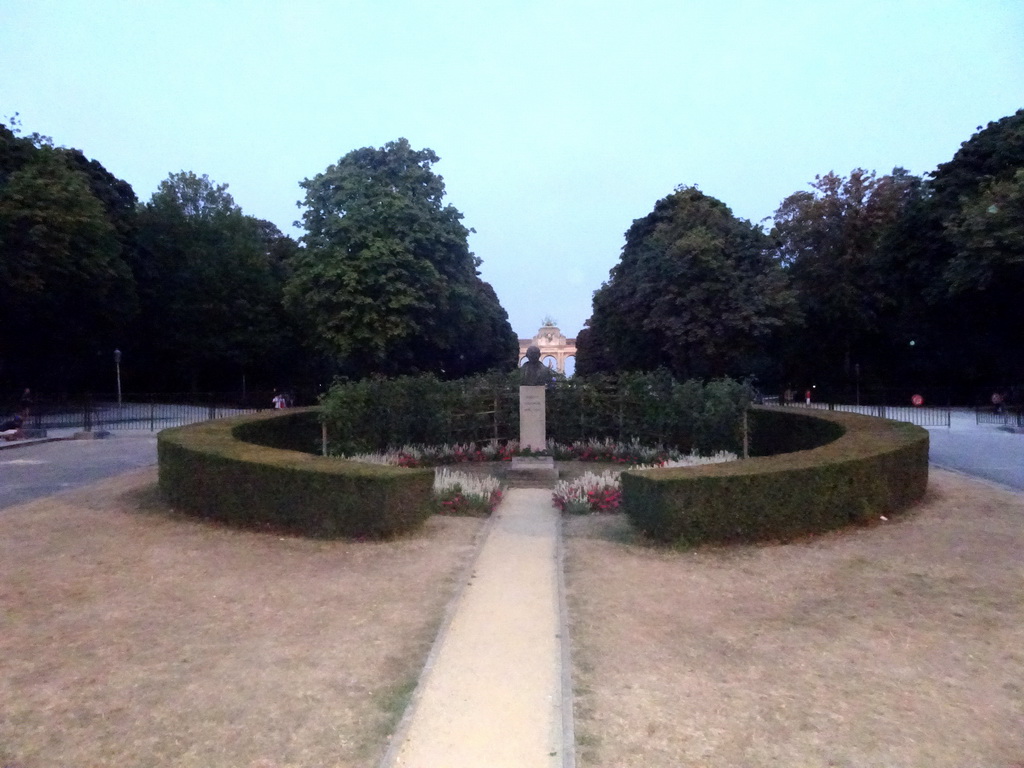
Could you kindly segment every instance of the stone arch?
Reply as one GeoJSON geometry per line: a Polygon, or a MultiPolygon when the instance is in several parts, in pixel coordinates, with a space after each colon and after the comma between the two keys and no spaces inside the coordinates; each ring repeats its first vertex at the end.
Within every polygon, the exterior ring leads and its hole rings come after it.
{"type": "Polygon", "coordinates": [[[555,325],[543,325],[534,337],[529,339],[519,339],[520,353],[520,366],[525,362],[525,356],[528,346],[535,345],[540,349],[541,359],[548,366],[548,358],[553,358],[554,362],[553,369],[560,373],[565,374],[566,370],[565,366],[567,359],[576,357],[576,338],[566,338],[555,325]]]}

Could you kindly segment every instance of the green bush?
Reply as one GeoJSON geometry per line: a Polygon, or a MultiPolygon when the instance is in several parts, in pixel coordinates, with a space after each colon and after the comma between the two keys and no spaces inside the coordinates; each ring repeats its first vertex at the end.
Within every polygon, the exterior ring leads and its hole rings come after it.
{"type": "Polygon", "coordinates": [[[751,410],[753,445],[761,457],[743,461],[692,468],[622,473],[623,508],[635,527],[655,540],[685,544],[747,542],[762,540],[787,540],[897,514],[922,497],[928,481],[928,431],[913,425],[851,414],[820,411],[797,413],[790,410],[757,408],[751,410]]]}
{"type": "Polygon", "coordinates": [[[159,488],[167,500],[176,507],[193,515],[247,527],[265,527],[313,537],[386,538],[415,528],[428,517],[433,471],[362,464],[267,446],[303,444],[315,440],[318,415],[313,408],[212,421],[162,431],[158,436],[159,488]],[[299,437],[305,427],[313,432],[308,438],[299,437]],[[243,441],[256,436],[264,445],[243,441]],[[283,429],[276,438],[272,435],[277,424],[283,429]]]}
{"type": "Polygon", "coordinates": [[[816,417],[814,411],[801,411],[797,409],[773,409],[764,408],[749,410],[750,456],[769,456],[807,450],[826,445],[840,438],[846,430],[842,423],[826,418],[816,417]]]}
{"type": "MultiPolygon", "coordinates": [[[[614,377],[575,377],[552,384],[547,390],[547,437],[561,443],[610,438],[624,443],[636,439],[648,445],[669,446],[687,452],[740,451],[742,413],[749,400],[749,389],[743,384],[730,380],[675,382],[666,371],[650,373],[625,372],[614,377]]],[[[447,444],[519,439],[518,382],[517,374],[497,374],[444,382],[430,375],[336,383],[322,401],[332,453],[343,454],[374,452],[411,444],[447,444]]]]}
{"type": "Polygon", "coordinates": [[[318,409],[304,408],[277,411],[267,418],[245,420],[234,427],[234,436],[242,441],[272,448],[318,454],[322,453],[321,417],[318,409]]]}
{"type": "Polygon", "coordinates": [[[507,439],[518,431],[518,391],[511,386],[511,377],[498,374],[444,382],[430,375],[400,377],[392,379],[378,378],[335,383],[322,401],[324,421],[327,425],[331,452],[337,454],[371,452],[408,444],[438,444],[482,441],[494,438],[507,439]]]}

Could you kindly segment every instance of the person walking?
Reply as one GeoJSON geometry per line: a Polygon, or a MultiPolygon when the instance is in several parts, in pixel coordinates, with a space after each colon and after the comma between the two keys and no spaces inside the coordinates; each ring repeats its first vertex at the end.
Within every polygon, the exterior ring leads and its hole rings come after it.
{"type": "Polygon", "coordinates": [[[19,411],[23,419],[28,419],[31,411],[33,400],[30,388],[25,388],[21,396],[19,404],[19,411]]]}

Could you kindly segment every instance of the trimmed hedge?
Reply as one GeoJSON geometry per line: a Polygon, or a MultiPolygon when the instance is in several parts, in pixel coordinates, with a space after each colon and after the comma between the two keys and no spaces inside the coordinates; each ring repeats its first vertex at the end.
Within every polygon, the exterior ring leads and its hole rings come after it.
{"type": "Polygon", "coordinates": [[[430,515],[429,502],[433,481],[432,470],[368,465],[268,446],[283,445],[294,447],[311,438],[302,438],[305,429],[317,436],[318,409],[295,409],[206,422],[162,431],[158,436],[159,488],[169,502],[188,513],[240,526],[266,527],[318,538],[385,538],[416,528],[430,515]],[[261,446],[245,440],[252,438],[265,444],[261,446]]]}
{"type": "Polygon", "coordinates": [[[235,437],[241,441],[271,448],[315,454],[321,454],[321,431],[320,408],[303,408],[274,411],[259,419],[244,419],[233,427],[235,437]]]}
{"type": "Polygon", "coordinates": [[[760,407],[751,410],[752,452],[758,459],[688,468],[622,473],[622,507],[635,527],[655,540],[685,544],[748,542],[763,540],[786,540],[897,514],[921,498],[927,487],[929,432],[915,425],[846,413],[821,411],[796,413],[792,410],[760,407]]]}
{"type": "MultiPolygon", "coordinates": [[[[547,388],[547,437],[559,443],[608,438],[623,442],[637,439],[649,445],[667,445],[688,453],[692,448],[704,452],[742,449],[741,417],[750,400],[749,386],[729,379],[677,382],[665,371],[649,372],[625,372],[612,376],[575,377],[551,383],[547,388]]],[[[491,374],[445,382],[431,375],[363,379],[355,382],[336,382],[321,402],[332,454],[348,454],[393,449],[408,444],[472,443],[513,440],[519,437],[519,372],[507,374],[491,374]]]]}

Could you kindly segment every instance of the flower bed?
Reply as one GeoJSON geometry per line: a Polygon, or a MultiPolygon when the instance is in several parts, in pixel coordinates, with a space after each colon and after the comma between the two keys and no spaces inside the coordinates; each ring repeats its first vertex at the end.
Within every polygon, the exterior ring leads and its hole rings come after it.
{"type": "Polygon", "coordinates": [[[508,461],[515,456],[548,455],[559,461],[588,461],[632,465],[648,465],[656,467],[685,466],[735,459],[735,454],[724,452],[717,453],[732,459],[720,459],[700,457],[695,454],[685,454],[675,449],[646,446],[635,440],[625,444],[607,439],[582,441],[564,444],[549,440],[545,451],[539,452],[520,448],[518,441],[495,444],[490,443],[478,446],[469,444],[423,445],[413,444],[374,453],[363,453],[344,456],[350,460],[365,463],[407,467],[432,467],[474,462],[508,461]]]}
{"type": "Polygon", "coordinates": [[[355,462],[407,467],[432,467],[474,462],[507,461],[519,453],[518,441],[510,441],[505,444],[476,446],[468,444],[424,445],[406,445],[380,452],[355,454],[344,457],[355,462]]]}
{"type": "Polygon", "coordinates": [[[503,496],[503,490],[501,484],[496,478],[472,475],[439,467],[435,472],[432,503],[434,510],[437,514],[454,515],[487,516],[494,511],[503,496]]]}
{"type": "Polygon", "coordinates": [[[553,503],[560,511],[571,514],[585,514],[593,512],[615,512],[621,503],[621,489],[618,471],[606,470],[599,474],[588,472],[573,481],[562,481],[557,484],[552,499],[553,503]]]}
{"type": "MultiPolygon", "coordinates": [[[[436,467],[433,502],[434,511],[439,514],[488,515],[502,498],[502,490],[497,480],[449,470],[443,467],[469,462],[508,461],[514,456],[540,455],[527,449],[520,450],[517,440],[504,444],[490,444],[479,447],[462,444],[434,446],[408,445],[382,452],[351,455],[346,458],[358,462],[406,467],[436,467]]],[[[737,460],[732,452],[720,451],[710,456],[703,456],[693,453],[687,455],[675,450],[645,446],[638,441],[620,443],[610,440],[579,441],[566,445],[549,440],[544,454],[561,461],[586,461],[621,464],[623,469],[642,470],[697,466],[737,460]]],[[[574,480],[557,483],[552,502],[559,510],[571,514],[617,511],[621,503],[619,471],[607,470],[598,474],[589,472],[574,480]]]]}
{"type": "MultiPolygon", "coordinates": [[[[573,481],[562,481],[557,484],[553,496],[553,503],[560,511],[572,514],[586,514],[594,512],[616,512],[621,503],[620,471],[606,470],[599,474],[588,472],[573,481]]],[[[722,451],[710,456],[704,457],[695,454],[652,464],[627,467],[632,470],[645,470],[678,467],[688,467],[735,461],[738,456],[728,452],[722,451]]]]}

